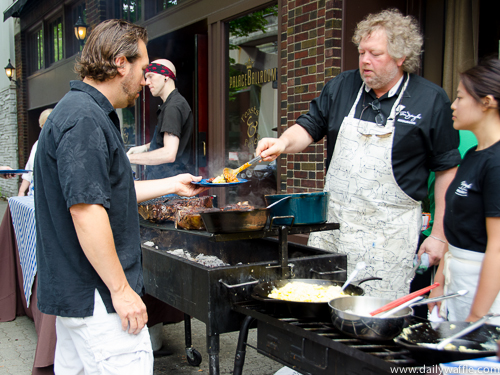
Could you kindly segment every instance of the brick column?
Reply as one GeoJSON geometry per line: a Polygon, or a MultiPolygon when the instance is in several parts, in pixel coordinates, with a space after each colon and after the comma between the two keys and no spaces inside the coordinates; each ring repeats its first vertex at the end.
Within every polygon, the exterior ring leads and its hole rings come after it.
{"type": "Polygon", "coordinates": [[[15,35],[15,45],[16,67],[15,73],[18,84],[17,91],[17,116],[18,138],[18,153],[19,167],[24,168],[29,156],[30,150],[28,146],[28,108],[27,85],[27,78],[28,74],[27,69],[27,57],[26,53],[27,49],[26,42],[26,33],[22,32],[15,35]]]}
{"type": "MultiPolygon", "coordinates": [[[[297,117],[308,111],[310,101],[319,95],[325,83],[340,73],[341,60],[342,0],[335,1],[283,0],[282,6],[281,33],[281,54],[280,58],[281,74],[280,88],[281,98],[279,135],[283,133],[286,129],[294,124],[297,117]]],[[[281,192],[295,193],[309,191],[321,191],[324,186],[326,150],[326,140],[311,145],[301,153],[281,156],[278,173],[281,192]]]]}

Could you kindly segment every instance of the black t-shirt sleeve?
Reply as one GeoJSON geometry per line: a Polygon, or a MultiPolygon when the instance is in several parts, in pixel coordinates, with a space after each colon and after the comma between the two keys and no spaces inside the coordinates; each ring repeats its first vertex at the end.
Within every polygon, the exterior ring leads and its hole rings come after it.
{"type": "Polygon", "coordinates": [[[162,112],[160,133],[167,133],[176,136],[180,138],[181,135],[182,125],[185,121],[182,110],[178,106],[174,105],[168,105],[162,112]]]}
{"type": "Polygon", "coordinates": [[[103,132],[95,123],[93,119],[86,118],[79,121],[63,135],[57,147],[58,172],[62,191],[68,209],[72,206],[79,203],[92,204],[102,204],[106,209],[110,207],[111,186],[109,178],[110,160],[107,144],[103,132]]]}
{"type": "Polygon", "coordinates": [[[483,194],[485,213],[485,217],[500,217],[500,165],[496,165],[488,170],[483,182],[483,194]]]}

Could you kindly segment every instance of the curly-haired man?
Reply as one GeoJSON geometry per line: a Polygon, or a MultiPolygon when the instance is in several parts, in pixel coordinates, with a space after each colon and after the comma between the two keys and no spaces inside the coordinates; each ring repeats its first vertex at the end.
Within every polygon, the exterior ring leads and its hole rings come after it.
{"type": "Polygon", "coordinates": [[[441,88],[413,73],[418,68],[423,40],[416,21],[393,8],[376,14],[371,14],[358,24],[353,39],[359,50],[359,69],[341,73],[325,85],[319,97],[311,101],[309,112],[299,117],[294,125],[285,131],[278,139],[266,138],[260,141],[256,151],[266,161],[274,160],[282,153],[300,152],[312,143],[327,137],[327,172],[324,190],[330,192],[329,221],[341,223],[338,231],[312,233],[309,240],[310,245],[346,254],[348,258],[348,273],[352,272],[358,262],[366,262],[366,268],[360,273],[360,277],[381,277],[381,281],[372,281],[365,284],[366,294],[393,299],[408,293],[421,225],[421,212],[420,201],[427,195],[427,181],[430,169],[436,173],[435,200],[436,204],[435,219],[432,234],[421,246],[420,253],[429,253],[430,264],[438,264],[446,245],[443,231],[444,195],[461,159],[458,151],[459,137],[453,126],[449,99],[441,88]]]}

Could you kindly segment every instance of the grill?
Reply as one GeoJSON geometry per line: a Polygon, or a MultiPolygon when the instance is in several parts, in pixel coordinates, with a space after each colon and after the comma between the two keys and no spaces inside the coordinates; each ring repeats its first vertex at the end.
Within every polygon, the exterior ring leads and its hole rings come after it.
{"type": "MultiPolygon", "coordinates": [[[[343,334],[336,330],[330,322],[320,322],[309,320],[291,318],[271,310],[265,304],[258,301],[237,302],[233,307],[235,311],[245,316],[240,332],[235,360],[234,375],[241,375],[245,358],[245,346],[250,345],[246,343],[249,329],[255,323],[257,327],[257,347],[252,347],[260,353],[281,363],[305,374],[324,375],[353,375],[357,374],[364,375],[386,374],[391,373],[391,368],[398,367],[413,367],[422,365],[413,359],[409,351],[392,342],[372,342],[356,339],[343,334]]],[[[421,373],[430,373],[428,369],[421,373]]]]}
{"type": "MultiPolygon", "coordinates": [[[[154,242],[154,246],[142,245],[144,278],[147,293],[197,319],[205,323],[210,375],[219,374],[219,335],[226,332],[239,331],[245,315],[233,310],[233,304],[251,300],[250,294],[254,285],[263,282],[284,278],[327,278],[341,281],[346,279],[346,270],[347,260],[345,255],[331,253],[323,250],[298,244],[288,243],[288,234],[298,234],[324,230],[338,229],[338,224],[325,224],[291,227],[274,227],[260,231],[228,234],[211,234],[205,231],[189,231],[175,229],[171,223],[163,224],[153,224],[141,219],[141,240],[154,242]],[[189,251],[194,257],[199,254],[217,257],[230,266],[210,268],[166,252],[174,249],[183,249],[189,251]]],[[[186,332],[190,331],[188,318],[186,332]]],[[[188,347],[188,332],[186,338],[188,347]]]]}

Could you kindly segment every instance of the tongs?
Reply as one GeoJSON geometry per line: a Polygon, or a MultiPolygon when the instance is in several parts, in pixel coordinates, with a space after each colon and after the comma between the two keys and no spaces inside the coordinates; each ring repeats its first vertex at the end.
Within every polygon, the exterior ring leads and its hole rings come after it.
{"type": "Polygon", "coordinates": [[[382,307],[371,312],[370,313],[371,316],[374,316],[378,314],[392,309],[418,296],[420,296],[435,288],[441,284],[437,283],[435,283],[427,287],[421,289],[410,294],[393,301],[383,306],[382,307]]]}
{"type": "Polygon", "coordinates": [[[223,171],[223,175],[226,180],[234,179],[235,179],[237,174],[249,167],[253,164],[261,160],[262,156],[259,155],[243,165],[236,169],[224,168],[223,171]],[[229,176],[229,179],[227,177],[225,176],[229,176]]]}
{"type": "Polygon", "coordinates": [[[467,294],[469,290],[460,290],[460,291],[432,298],[425,298],[425,300],[423,296],[418,296],[392,309],[381,314],[375,315],[378,317],[383,318],[391,316],[397,312],[407,307],[412,307],[431,303],[441,301],[446,299],[453,298],[467,294]]]}

